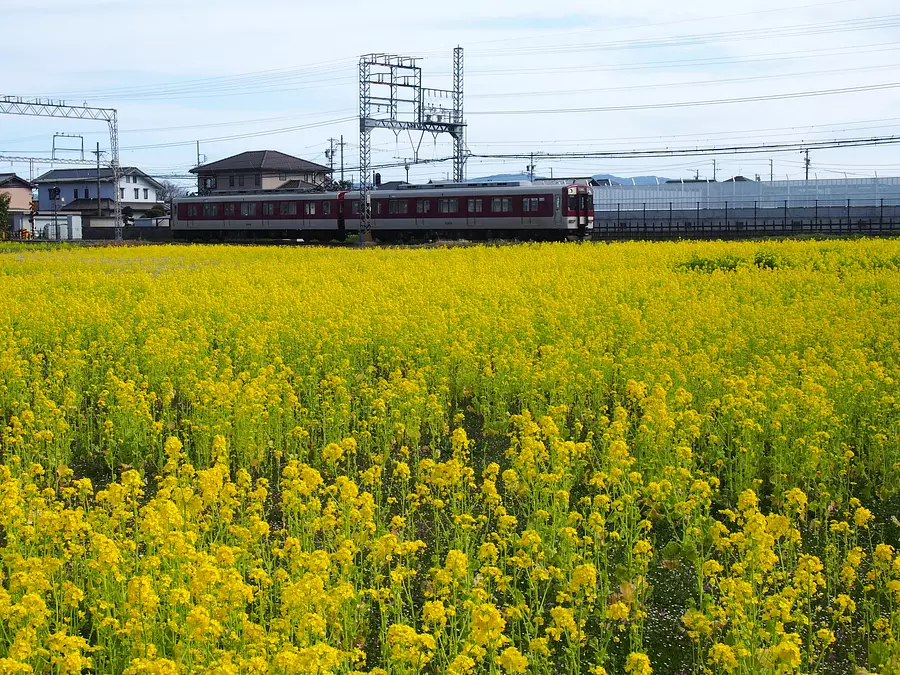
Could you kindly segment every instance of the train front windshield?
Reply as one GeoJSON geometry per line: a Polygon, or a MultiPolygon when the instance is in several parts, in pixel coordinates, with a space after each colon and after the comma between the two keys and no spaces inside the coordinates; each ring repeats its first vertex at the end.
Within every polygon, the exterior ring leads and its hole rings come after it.
{"type": "Polygon", "coordinates": [[[593,197],[591,193],[586,194],[572,195],[568,195],[568,208],[571,213],[589,213],[593,212],[593,197]]]}

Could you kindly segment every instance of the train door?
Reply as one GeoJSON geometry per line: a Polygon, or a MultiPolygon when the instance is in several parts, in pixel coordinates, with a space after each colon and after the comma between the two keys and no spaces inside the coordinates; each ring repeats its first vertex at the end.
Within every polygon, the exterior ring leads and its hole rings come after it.
{"type": "Polygon", "coordinates": [[[342,242],[346,237],[346,213],[347,203],[345,200],[346,191],[338,193],[337,202],[337,221],[338,237],[342,242]]]}

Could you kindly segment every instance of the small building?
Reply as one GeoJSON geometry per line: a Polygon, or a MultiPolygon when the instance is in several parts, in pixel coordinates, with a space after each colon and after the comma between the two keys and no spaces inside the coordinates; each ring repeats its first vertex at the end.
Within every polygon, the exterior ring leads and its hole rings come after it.
{"type": "Polygon", "coordinates": [[[198,194],[225,194],[229,193],[280,190],[308,191],[322,188],[331,182],[332,168],[276,151],[249,151],[191,169],[191,173],[198,175],[198,194]]]}
{"type": "Polygon", "coordinates": [[[17,214],[29,212],[31,207],[32,198],[32,185],[27,181],[19,177],[15,174],[0,174],[0,194],[6,194],[10,196],[9,211],[11,216],[17,214]]]}
{"type": "Polygon", "coordinates": [[[33,181],[39,192],[39,207],[41,211],[54,211],[76,202],[81,206],[80,210],[87,214],[98,212],[98,184],[101,201],[101,211],[106,207],[106,203],[114,201],[117,190],[121,207],[130,206],[135,213],[142,213],[161,203],[159,193],[163,186],[157,181],[139,169],[132,167],[121,167],[118,186],[113,185],[112,169],[102,167],[99,171],[95,168],[63,169],[53,169],[33,181]],[[51,188],[60,188],[60,199],[58,204],[49,198],[51,188]]]}

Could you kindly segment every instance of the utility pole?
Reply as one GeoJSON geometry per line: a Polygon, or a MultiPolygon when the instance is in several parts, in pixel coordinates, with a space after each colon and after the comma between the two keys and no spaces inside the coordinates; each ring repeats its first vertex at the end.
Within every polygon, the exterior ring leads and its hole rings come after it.
{"type": "Polygon", "coordinates": [[[713,181],[717,181],[717,160],[713,159],[713,171],[714,169],[713,176],[713,181]]]}
{"type": "Polygon", "coordinates": [[[805,166],[805,180],[808,181],[809,179],[809,174],[811,163],[809,155],[809,151],[807,148],[805,151],[805,158],[804,162],[805,166]]]}
{"type": "Polygon", "coordinates": [[[340,140],[340,162],[341,180],[342,184],[344,180],[344,148],[345,144],[343,139],[343,135],[341,135],[340,140]]]}
{"type": "Polygon", "coordinates": [[[200,150],[200,141],[198,140],[197,139],[196,146],[197,164],[195,165],[199,167],[201,164],[201,158],[200,160],[201,155],[200,150]]]}
{"type": "Polygon", "coordinates": [[[326,157],[329,161],[329,167],[333,173],[334,165],[334,147],[336,139],[332,138],[328,138],[329,145],[329,149],[325,153],[326,157]]]}
{"type": "Polygon", "coordinates": [[[774,182],[774,162],[771,158],[769,161],[770,165],[770,182],[774,182]]]}
{"type": "Polygon", "coordinates": [[[534,154],[533,151],[530,155],[530,163],[528,166],[528,171],[531,183],[534,181],[534,173],[535,169],[534,160],[534,154]]]}

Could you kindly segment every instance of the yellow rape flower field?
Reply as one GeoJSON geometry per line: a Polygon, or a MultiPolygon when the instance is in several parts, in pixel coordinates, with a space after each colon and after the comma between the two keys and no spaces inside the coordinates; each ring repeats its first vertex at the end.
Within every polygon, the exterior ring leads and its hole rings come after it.
{"type": "Polygon", "coordinates": [[[740,674],[900,673],[900,241],[564,244],[415,250],[302,249],[174,246],[36,249],[6,245],[0,257],[0,673],[257,674],[740,674]]]}

